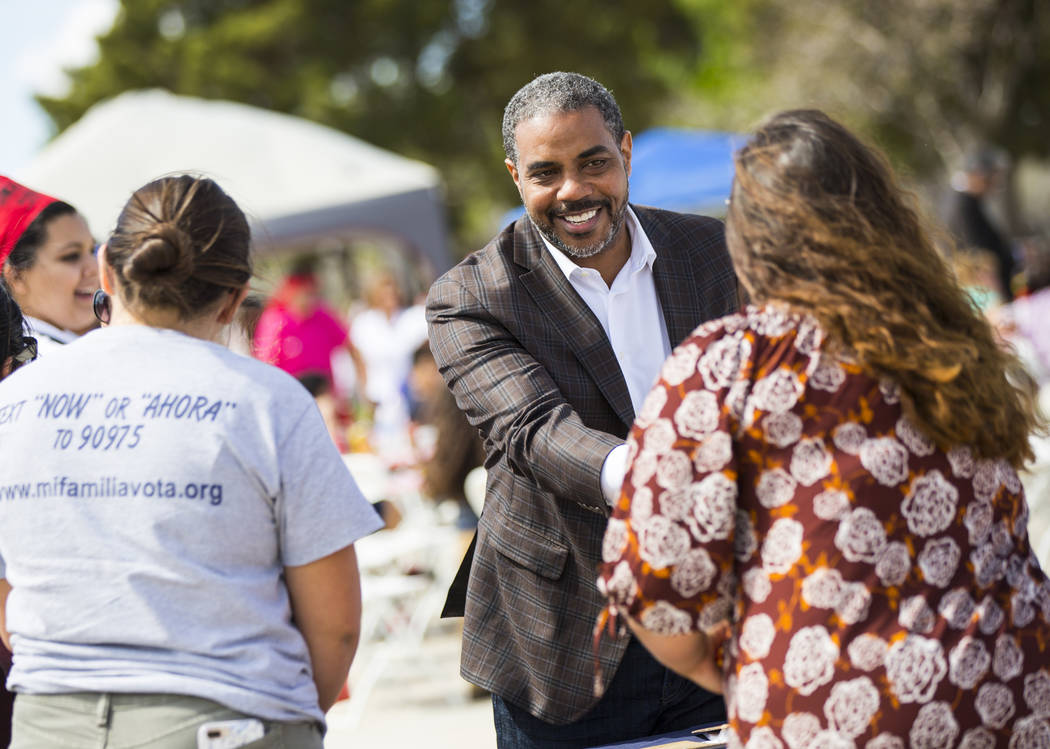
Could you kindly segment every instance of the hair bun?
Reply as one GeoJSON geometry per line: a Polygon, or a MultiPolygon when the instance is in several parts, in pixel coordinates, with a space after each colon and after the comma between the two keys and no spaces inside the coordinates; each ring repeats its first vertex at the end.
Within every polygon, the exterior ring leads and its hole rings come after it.
{"type": "Polygon", "coordinates": [[[139,284],[159,282],[177,284],[191,278],[195,265],[195,254],[192,241],[188,234],[172,222],[157,224],[143,239],[132,253],[124,267],[124,274],[128,280],[139,284]]]}

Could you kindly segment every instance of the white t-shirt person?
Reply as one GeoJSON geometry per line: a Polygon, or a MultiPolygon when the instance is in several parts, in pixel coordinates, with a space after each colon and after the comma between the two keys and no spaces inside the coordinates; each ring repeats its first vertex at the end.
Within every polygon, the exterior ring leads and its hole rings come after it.
{"type": "Polygon", "coordinates": [[[293,624],[282,568],[310,563],[341,549],[383,525],[342,463],[311,397],[294,379],[277,369],[176,331],[129,325],[95,330],[0,382],[0,573],[13,587],[6,608],[15,656],[8,687],[27,693],[112,692],[172,693],[198,696],[268,720],[323,722],[305,640],[293,624]]]}

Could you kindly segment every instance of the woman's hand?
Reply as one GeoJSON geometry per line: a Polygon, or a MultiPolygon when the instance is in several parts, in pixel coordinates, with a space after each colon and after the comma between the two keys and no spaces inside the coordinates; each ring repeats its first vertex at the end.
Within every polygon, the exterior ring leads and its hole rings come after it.
{"type": "Polygon", "coordinates": [[[723,688],[720,649],[729,636],[729,623],[723,623],[708,632],[696,632],[678,635],[663,635],[648,630],[630,617],[626,617],[629,626],[636,637],[661,664],[711,692],[721,695],[723,688]]]}

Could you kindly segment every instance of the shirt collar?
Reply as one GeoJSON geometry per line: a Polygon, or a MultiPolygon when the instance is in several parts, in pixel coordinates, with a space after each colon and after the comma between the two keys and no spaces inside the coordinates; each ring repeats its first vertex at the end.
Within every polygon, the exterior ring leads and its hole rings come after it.
{"type": "MultiPolygon", "coordinates": [[[[631,243],[631,254],[626,265],[632,274],[645,266],[649,267],[650,272],[657,255],[656,251],[642,228],[632,208],[628,204],[625,214],[625,226],[628,230],[631,243]]],[[[572,273],[584,270],[567,255],[552,244],[541,234],[541,239],[560,269],[567,279],[571,280],[572,273]]]]}
{"type": "Polygon", "coordinates": [[[30,329],[31,334],[38,338],[41,334],[53,340],[58,343],[63,344],[70,343],[78,337],[78,334],[72,331],[60,328],[37,318],[32,317],[28,315],[23,315],[30,329]]]}

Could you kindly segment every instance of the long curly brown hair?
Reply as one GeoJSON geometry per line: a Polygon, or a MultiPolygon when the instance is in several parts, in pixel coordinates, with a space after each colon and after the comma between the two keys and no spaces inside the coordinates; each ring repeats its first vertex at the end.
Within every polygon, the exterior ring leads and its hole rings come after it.
{"type": "Polygon", "coordinates": [[[1035,406],[1033,381],[958,285],[933,243],[935,229],[920,217],[911,195],[900,188],[887,160],[821,111],[797,110],[777,114],[765,122],[735,158],[735,178],[727,219],[727,244],[743,284],[755,302],[778,301],[817,318],[827,334],[826,345],[852,357],[867,370],[900,384],[904,413],[943,449],[968,444],[981,458],[1004,458],[1017,468],[1033,456],[1028,436],[1043,426],[1035,406]]]}

